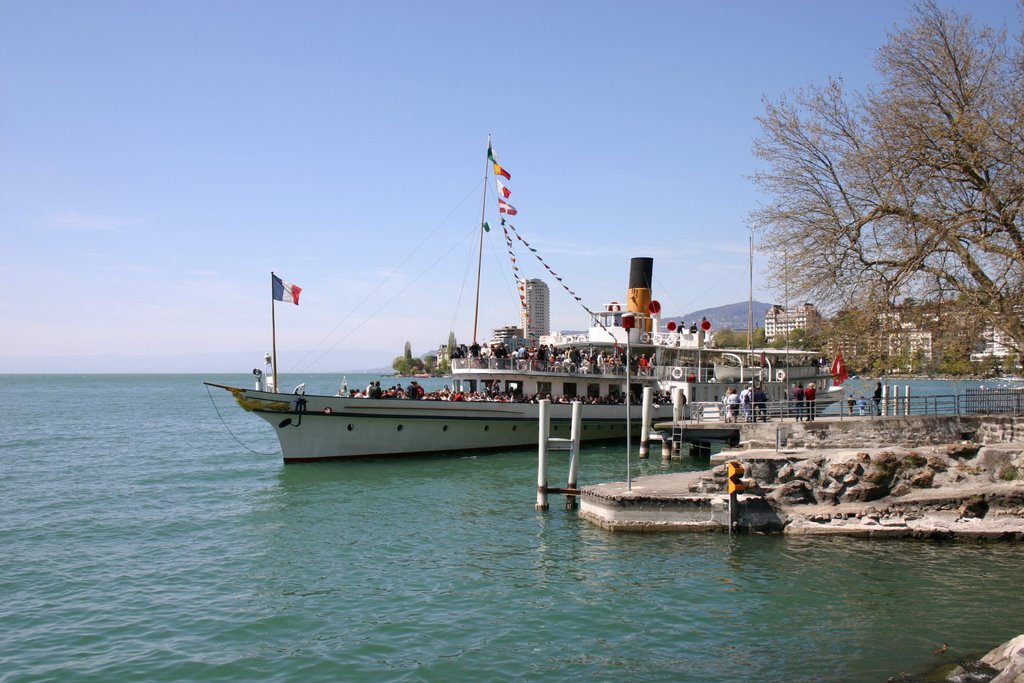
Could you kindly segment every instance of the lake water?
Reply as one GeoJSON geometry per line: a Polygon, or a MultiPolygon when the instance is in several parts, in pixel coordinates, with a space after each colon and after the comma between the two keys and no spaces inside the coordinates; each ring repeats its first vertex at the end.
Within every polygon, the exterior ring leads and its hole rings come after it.
{"type": "MultiPolygon", "coordinates": [[[[535,512],[536,449],[402,461],[283,465],[273,431],[262,420],[239,410],[225,391],[209,394],[201,379],[249,387],[251,375],[13,376],[0,376],[0,585],[0,681],[564,681],[878,681],[984,651],[1024,631],[1021,574],[1024,546],[1004,544],[603,532],[565,511],[556,497],[549,512],[535,512]]],[[[624,445],[584,447],[580,475],[582,485],[626,478],[624,445]]],[[[663,466],[659,457],[642,461],[634,454],[632,476],[707,467],[692,459],[663,466]]],[[[310,391],[336,391],[338,376],[284,378],[282,387],[305,380],[310,391]]],[[[564,454],[554,454],[549,481],[561,483],[568,472],[564,454]]],[[[351,386],[366,385],[368,376],[348,376],[351,386]]]]}

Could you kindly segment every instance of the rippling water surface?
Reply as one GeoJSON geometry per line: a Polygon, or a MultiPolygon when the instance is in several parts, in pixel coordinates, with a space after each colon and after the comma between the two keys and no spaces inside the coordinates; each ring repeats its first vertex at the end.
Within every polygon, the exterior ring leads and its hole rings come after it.
{"type": "MultiPolygon", "coordinates": [[[[0,540],[0,681],[504,680],[771,681],[874,681],[984,651],[1024,631],[1020,574],[1024,548],[1015,545],[706,535],[611,534],[581,522],[555,499],[549,513],[535,512],[536,453],[531,449],[471,457],[283,466],[270,426],[238,409],[224,391],[210,396],[197,376],[4,376],[0,378],[0,540]],[[946,655],[932,652],[948,642],[946,655]]],[[[580,479],[584,484],[625,478],[624,446],[585,447],[580,479]]],[[[634,475],[706,467],[693,460],[666,466],[633,457],[634,475]]],[[[553,483],[565,478],[566,463],[557,456],[549,474],[553,483]]],[[[252,378],[240,375],[204,378],[246,386],[252,378]]],[[[336,389],[337,377],[317,380],[336,389]]]]}

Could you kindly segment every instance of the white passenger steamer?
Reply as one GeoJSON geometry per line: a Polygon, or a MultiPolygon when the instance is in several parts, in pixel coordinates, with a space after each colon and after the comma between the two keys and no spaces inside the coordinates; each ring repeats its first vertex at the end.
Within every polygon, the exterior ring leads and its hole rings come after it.
{"type": "Polygon", "coordinates": [[[452,359],[453,396],[498,395],[502,400],[421,400],[278,393],[261,372],[254,390],[206,383],[230,391],[240,406],[267,421],[277,432],[285,462],[446,454],[536,446],[538,435],[539,398],[551,398],[552,436],[569,436],[572,398],[584,401],[581,439],[587,441],[625,438],[628,422],[635,435],[640,428],[643,387],[650,387],[658,397],[652,407],[651,423],[671,421],[673,408],[668,399],[678,387],[687,404],[681,412],[688,416],[690,406],[719,402],[729,387],[737,389],[756,383],[765,389],[770,401],[784,401],[791,386],[817,382],[820,409],[835,400],[837,393],[824,390],[832,383],[828,368],[811,361],[805,351],[716,349],[708,325],[692,330],[661,330],[658,302],[651,299],[652,258],[633,258],[625,306],[613,303],[592,314],[588,331],[577,334],[557,334],[541,338],[541,344],[554,351],[547,359],[478,357],[452,359]],[[623,363],[628,348],[631,358],[648,357],[647,369],[623,363]],[[630,393],[629,420],[624,400],[628,385],[630,393]]]}

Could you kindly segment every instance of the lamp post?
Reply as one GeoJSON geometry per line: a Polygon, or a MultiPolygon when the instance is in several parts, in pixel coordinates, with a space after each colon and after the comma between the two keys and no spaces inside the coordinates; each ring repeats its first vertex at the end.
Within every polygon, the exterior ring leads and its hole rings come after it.
{"type": "Polygon", "coordinates": [[[627,487],[627,491],[631,491],[631,422],[630,409],[631,405],[630,396],[630,343],[631,331],[634,327],[635,317],[631,314],[626,314],[622,316],[622,326],[626,333],[626,360],[625,364],[626,376],[625,396],[626,416],[626,453],[627,475],[626,479],[627,487]]]}

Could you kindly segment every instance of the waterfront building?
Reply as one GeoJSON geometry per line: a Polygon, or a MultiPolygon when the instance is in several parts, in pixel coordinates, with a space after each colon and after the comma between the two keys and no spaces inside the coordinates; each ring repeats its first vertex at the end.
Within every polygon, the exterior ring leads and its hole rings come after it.
{"type": "Polygon", "coordinates": [[[521,315],[521,326],[526,338],[534,342],[542,336],[550,334],[550,299],[549,288],[543,280],[537,279],[525,279],[520,285],[524,304],[521,315]]]}
{"type": "Polygon", "coordinates": [[[513,350],[525,345],[526,341],[522,328],[512,325],[509,325],[493,329],[490,345],[498,345],[504,343],[506,347],[513,350]]]}
{"type": "Polygon", "coordinates": [[[975,362],[979,362],[991,359],[997,359],[1001,361],[1018,354],[1012,347],[1014,341],[1004,332],[991,325],[987,325],[983,333],[982,338],[975,351],[971,353],[970,359],[975,362]]]}
{"type": "Polygon", "coordinates": [[[764,322],[764,329],[766,341],[770,344],[778,337],[787,335],[797,329],[812,331],[820,327],[823,318],[812,303],[806,303],[799,307],[787,309],[780,305],[774,305],[766,312],[764,322]]]}

